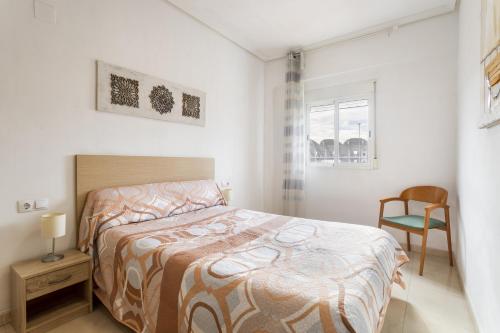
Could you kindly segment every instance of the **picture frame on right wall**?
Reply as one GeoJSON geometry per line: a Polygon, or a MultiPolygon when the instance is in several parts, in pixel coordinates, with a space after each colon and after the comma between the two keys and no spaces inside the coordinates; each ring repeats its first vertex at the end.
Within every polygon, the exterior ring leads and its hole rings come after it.
{"type": "Polygon", "coordinates": [[[481,114],[479,122],[479,128],[488,128],[500,124],[500,0],[481,0],[481,69],[482,73],[481,92],[481,114]]]}

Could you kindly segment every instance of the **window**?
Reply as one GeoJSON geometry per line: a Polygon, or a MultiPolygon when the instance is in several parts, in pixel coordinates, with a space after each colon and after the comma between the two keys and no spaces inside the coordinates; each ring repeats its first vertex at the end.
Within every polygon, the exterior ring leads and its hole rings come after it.
{"type": "MultiPolygon", "coordinates": [[[[371,168],[375,157],[374,132],[374,88],[370,89],[365,85],[365,89],[360,89],[360,84],[350,88],[345,87],[325,89],[318,93],[312,92],[306,95],[308,118],[309,161],[311,165],[324,165],[338,167],[371,168]],[[330,95],[336,95],[335,90],[343,93],[330,99],[318,99],[330,95]]],[[[374,87],[374,82],[370,82],[370,86],[374,87]]]]}

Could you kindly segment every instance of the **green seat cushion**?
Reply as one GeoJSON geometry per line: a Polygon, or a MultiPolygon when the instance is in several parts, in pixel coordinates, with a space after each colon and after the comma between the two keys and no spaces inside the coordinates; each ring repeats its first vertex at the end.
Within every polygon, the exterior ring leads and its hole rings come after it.
{"type": "MultiPolygon", "coordinates": [[[[424,229],[424,217],[416,215],[404,215],[402,216],[384,217],[383,219],[396,224],[413,228],[418,229],[424,229]]],[[[443,227],[446,225],[445,222],[432,218],[430,218],[429,229],[443,227]]]]}

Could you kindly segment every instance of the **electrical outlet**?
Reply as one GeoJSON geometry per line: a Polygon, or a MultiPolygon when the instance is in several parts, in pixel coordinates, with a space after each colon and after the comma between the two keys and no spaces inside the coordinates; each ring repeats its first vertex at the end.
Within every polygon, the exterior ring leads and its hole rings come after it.
{"type": "Polygon", "coordinates": [[[35,204],[34,200],[20,200],[18,201],[17,202],[17,208],[19,213],[23,213],[33,211],[35,206],[35,204]]]}
{"type": "Polygon", "coordinates": [[[221,187],[224,188],[229,188],[231,187],[231,183],[230,180],[226,179],[224,180],[222,180],[221,183],[221,187]]]}

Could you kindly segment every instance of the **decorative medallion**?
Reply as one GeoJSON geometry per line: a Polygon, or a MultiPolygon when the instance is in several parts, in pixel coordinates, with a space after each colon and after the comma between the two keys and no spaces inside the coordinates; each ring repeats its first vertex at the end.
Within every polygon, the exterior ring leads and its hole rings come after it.
{"type": "Polygon", "coordinates": [[[132,107],[137,108],[139,107],[139,81],[127,78],[113,74],[111,74],[111,104],[123,105],[132,107]]]}
{"type": "Polygon", "coordinates": [[[149,96],[152,108],[162,115],[167,113],[171,113],[174,105],[175,104],[172,92],[167,89],[163,84],[159,86],[154,86],[149,96]]]}
{"type": "Polygon", "coordinates": [[[189,117],[199,119],[200,117],[200,97],[183,93],[183,99],[182,116],[187,117],[189,117]]]}

